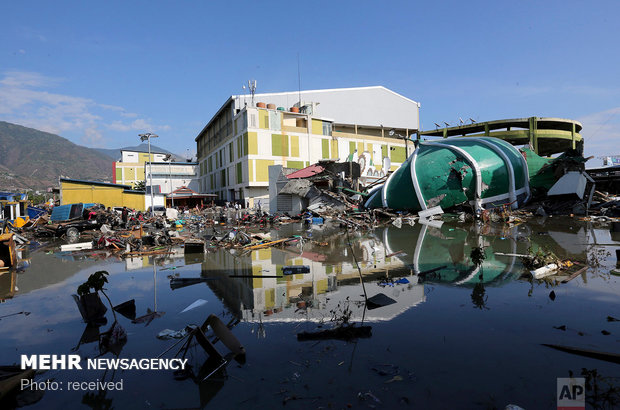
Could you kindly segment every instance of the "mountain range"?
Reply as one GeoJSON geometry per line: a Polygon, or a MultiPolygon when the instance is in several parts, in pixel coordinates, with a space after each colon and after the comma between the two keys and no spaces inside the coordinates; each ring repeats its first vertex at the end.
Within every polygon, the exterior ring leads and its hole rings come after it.
{"type": "MultiPolygon", "coordinates": [[[[0,190],[10,191],[20,189],[44,189],[49,187],[58,186],[58,177],[104,182],[112,182],[113,162],[120,159],[120,149],[96,149],[77,145],[61,136],[6,122],[0,121],[0,190]]],[[[148,144],[142,144],[138,146],[121,148],[148,151],[148,144]]],[[[170,152],[151,144],[151,152],[170,152]]]]}

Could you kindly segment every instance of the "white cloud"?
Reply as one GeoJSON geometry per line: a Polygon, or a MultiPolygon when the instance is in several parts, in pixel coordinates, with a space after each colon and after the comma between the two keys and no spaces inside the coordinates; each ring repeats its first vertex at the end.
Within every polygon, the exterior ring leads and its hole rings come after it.
{"type": "Polygon", "coordinates": [[[562,91],[569,93],[583,96],[596,97],[605,97],[612,96],[620,94],[620,89],[611,87],[601,87],[585,85],[570,85],[562,87],[562,91]]]}
{"type": "Polygon", "coordinates": [[[126,110],[122,107],[113,105],[105,104],[99,104],[100,107],[107,110],[115,111],[119,112],[123,112],[126,110]]]}
{"type": "Polygon", "coordinates": [[[127,132],[130,131],[143,131],[152,132],[167,131],[171,128],[167,125],[155,125],[148,121],[144,119],[137,119],[129,123],[125,123],[121,121],[115,121],[112,123],[107,125],[108,128],[117,131],[127,132]]]}
{"type": "Polygon", "coordinates": [[[166,125],[157,125],[147,118],[140,118],[138,114],[128,112],[121,106],[106,104],[101,104],[91,99],[50,92],[44,89],[59,85],[63,80],[42,75],[38,73],[28,72],[8,71],[0,79],[0,114],[3,120],[16,123],[48,132],[63,135],[77,143],[98,146],[102,146],[104,142],[113,146],[118,145],[114,137],[120,137],[113,132],[144,131],[155,132],[171,129],[166,125]],[[129,118],[134,120],[128,123],[122,119],[129,118]]]}
{"type": "Polygon", "coordinates": [[[4,78],[0,80],[0,84],[12,87],[32,87],[53,86],[62,81],[62,79],[45,76],[38,73],[31,72],[9,71],[4,73],[4,78]]]}
{"type": "Polygon", "coordinates": [[[609,155],[620,155],[620,107],[615,107],[604,111],[593,113],[577,119],[582,123],[583,127],[581,134],[584,139],[584,155],[588,156],[592,155],[596,156],[609,155]]]}
{"type": "Polygon", "coordinates": [[[90,127],[85,129],[84,134],[82,138],[83,143],[88,146],[98,147],[102,147],[103,138],[103,134],[95,127],[90,127]]]}
{"type": "Polygon", "coordinates": [[[601,87],[597,86],[573,84],[565,85],[546,85],[524,84],[516,83],[512,85],[500,84],[488,87],[493,95],[511,95],[519,97],[524,97],[539,96],[549,94],[565,94],[577,97],[607,97],[620,95],[620,89],[611,87],[601,87]]]}
{"type": "Polygon", "coordinates": [[[107,126],[113,130],[127,132],[127,131],[144,130],[150,131],[154,128],[149,122],[143,119],[137,119],[130,123],[124,123],[121,121],[115,121],[107,126]]]}

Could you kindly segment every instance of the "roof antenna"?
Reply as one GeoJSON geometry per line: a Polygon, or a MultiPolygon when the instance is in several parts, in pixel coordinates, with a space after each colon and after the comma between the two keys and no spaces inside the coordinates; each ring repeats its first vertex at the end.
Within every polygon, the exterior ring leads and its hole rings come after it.
{"type": "Polygon", "coordinates": [[[248,87],[250,91],[251,95],[251,106],[254,107],[254,96],[256,89],[256,80],[249,80],[248,83],[248,87]]]}
{"type": "Polygon", "coordinates": [[[297,55],[298,71],[298,83],[299,101],[299,108],[301,112],[301,85],[300,66],[300,56],[298,51],[297,55]]]}

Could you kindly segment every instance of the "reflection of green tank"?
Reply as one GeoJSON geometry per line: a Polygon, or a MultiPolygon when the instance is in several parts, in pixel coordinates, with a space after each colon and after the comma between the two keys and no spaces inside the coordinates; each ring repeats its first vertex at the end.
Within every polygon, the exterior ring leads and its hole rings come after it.
{"type": "MultiPolygon", "coordinates": [[[[411,265],[416,275],[441,267],[437,271],[420,275],[422,280],[429,282],[444,282],[459,285],[474,285],[478,283],[496,283],[511,280],[520,274],[520,264],[516,256],[495,256],[495,252],[515,254],[526,251],[522,249],[517,253],[517,244],[515,240],[497,233],[482,234],[467,230],[451,225],[443,224],[441,228],[436,228],[421,224],[417,224],[413,227],[404,227],[400,229],[393,227],[387,227],[383,232],[383,238],[389,254],[401,250],[407,253],[399,257],[407,264],[411,265]],[[482,245],[485,252],[485,259],[480,268],[475,267],[470,258],[471,249],[482,245]],[[413,242],[410,238],[417,238],[413,242]]],[[[524,248],[528,246],[524,242],[519,248],[524,248]]]]}

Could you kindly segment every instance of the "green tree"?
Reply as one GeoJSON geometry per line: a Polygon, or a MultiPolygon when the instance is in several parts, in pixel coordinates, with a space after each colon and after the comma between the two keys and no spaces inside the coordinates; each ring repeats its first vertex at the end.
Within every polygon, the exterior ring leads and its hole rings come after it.
{"type": "Polygon", "coordinates": [[[146,181],[142,180],[144,181],[139,181],[135,183],[132,189],[134,190],[141,191],[145,191],[146,189],[146,181]]]}

